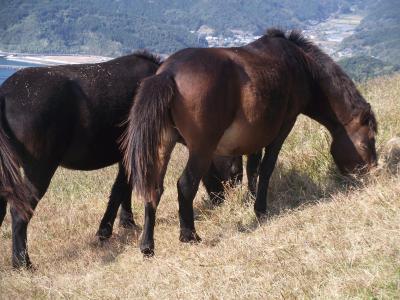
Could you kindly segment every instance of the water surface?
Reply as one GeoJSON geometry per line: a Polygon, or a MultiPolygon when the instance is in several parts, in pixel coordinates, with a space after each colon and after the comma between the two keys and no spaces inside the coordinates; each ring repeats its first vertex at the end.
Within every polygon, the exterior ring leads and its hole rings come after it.
{"type": "Polygon", "coordinates": [[[21,62],[8,60],[4,57],[0,56],[0,85],[10,76],[14,73],[20,69],[28,67],[39,66],[45,66],[36,64],[21,62]]]}

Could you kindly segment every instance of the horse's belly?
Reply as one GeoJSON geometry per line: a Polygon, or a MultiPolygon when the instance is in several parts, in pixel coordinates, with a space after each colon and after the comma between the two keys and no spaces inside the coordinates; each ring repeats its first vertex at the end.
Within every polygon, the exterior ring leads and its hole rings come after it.
{"type": "Polygon", "coordinates": [[[116,144],[111,141],[108,145],[101,145],[93,144],[85,145],[84,143],[70,147],[63,157],[60,165],[66,168],[77,170],[94,170],[106,167],[113,164],[117,162],[121,159],[121,154],[116,144]]]}
{"type": "Polygon", "coordinates": [[[111,165],[119,161],[120,157],[112,159],[111,157],[107,157],[106,159],[94,159],[87,157],[87,158],[71,160],[66,160],[62,161],[60,165],[65,168],[69,169],[76,170],[88,171],[95,170],[110,166],[111,165]]]}
{"type": "Polygon", "coordinates": [[[217,146],[215,153],[218,155],[224,155],[228,156],[237,155],[248,154],[256,152],[266,146],[269,141],[268,136],[264,127],[264,126],[255,127],[245,124],[238,122],[234,122],[226,129],[217,146]]]}

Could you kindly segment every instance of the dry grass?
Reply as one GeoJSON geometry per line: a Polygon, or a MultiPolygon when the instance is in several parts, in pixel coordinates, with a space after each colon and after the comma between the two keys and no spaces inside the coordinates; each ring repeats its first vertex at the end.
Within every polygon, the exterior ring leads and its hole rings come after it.
{"type": "MultiPolygon", "coordinates": [[[[245,185],[227,191],[227,200],[221,207],[211,209],[203,189],[198,194],[196,200],[197,229],[204,241],[198,245],[186,245],[178,242],[179,227],[177,214],[176,181],[184,165],[186,154],[182,146],[176,149],[165,183],[166,190],[158,212],[156,232],[156,257],[144,260],[137,246],[137,236],[116,227],[114,237],[104,245],[99,245],[94,235],[103,212],[111,185],[116,174],[115,167],[88,173],[59,169],[47,194],[39,206],[30,227],[29,241],[31,258],[38,268],[37,272],[13,271],[10,266],[11,229],[9,215],[0,231],[0,299],[31,298],[148,298],[152,299],[187,298],[284,298],[361,298],[400,299],[400,178],[396,173],[396,165],[388,168],[386,142],[400,134],[400,75],[368,82],[361,90],[374,107],[380,122],[378,148],[382,158],[380,170],[357,185],[351,185],[342,180],[333,167],[328,150],[330,138],[325,130],[305,117],[300,119],[285,146],[271,184],[271,218],[260,227],[255,218],[251,206],[247,200],[245,185]]],[[[142,223],[142,205],[135,201],[134,208],[138,222],[142,223]]]]}

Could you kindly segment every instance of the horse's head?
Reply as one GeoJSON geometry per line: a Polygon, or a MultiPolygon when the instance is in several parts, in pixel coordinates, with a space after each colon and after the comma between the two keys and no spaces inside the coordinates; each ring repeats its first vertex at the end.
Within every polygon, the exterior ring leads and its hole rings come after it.
{"type": "Polygon", "coordinates": [[[341,172],[345,174],[354,173],[365,173],[377,165],[377,157],[375,145],[375,137],[377,130],[377,123],[374,114],[369,106],[356,116],[347,124],[334,132],[332,136],[333,140],[331,146],[331,153],[337,166],[341,172]]]}

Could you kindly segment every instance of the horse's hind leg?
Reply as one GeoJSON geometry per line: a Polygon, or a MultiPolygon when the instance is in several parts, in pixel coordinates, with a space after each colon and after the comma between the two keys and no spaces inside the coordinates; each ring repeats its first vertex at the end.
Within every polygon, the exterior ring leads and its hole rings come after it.
{"type": "Polygon", "coordinates": [[[201,241],[200,237],[197,235],[194,224],[193,201],[199,186],[199,182],[210,166],[212,155],[200,155],[190,151],[187,164],[180,178],[179,178],[177,186],[178,190],[179,212],[180,222],[180,242],[197,242],[201,241]]]}
{"type": "MultiPolygon", "coordinates": [[[[23,218],[12,207],[11,211],[12,221],[12,242],[13,248],[12,263],[14,268],[25,267],[32,268],[32,264],[29,258],[27,246],[27,229],[31,216],[27,220],[23,218]]],[[[34,210],[38,202],[44,195],[48,187],[52,177],[57,167],[57,165],[42,164],[39,168],[35,163],[36,167],[28,166],[24,166],[25,176],[25,184],[28,184],[32,186],[34,191],[34,195],[32,195],[31,199],[27,199],[31,204],[32,210],[34,210]]]]}
{"type": "Polygon", "coordinates": [[[0,198],[0,228],[2,224],[6,215],[7,209],[7,202],[5,198],[1,197],[0,198]]]}
{"type": "Polygon", "coordinates": [[[131,209],[131,196],[132,190],[129,184],[126,176],[125,171],[121,163],[120,162],[118,174],[112,188],[106,211],[103,217],[96,235],[98,236],[101,241],[110,237],[111,237],[114,223],[115,219],[117,215],[118,209],[121,205],[121,225],[127,228],[132,228],[136,226],[133,219],[133,215],[131,209]]]}
{"type": "Polygon", "coordinates": [[[165,134],[163,144],[159,150],[160,158],[159,165],[160,167],[158,176],[158,180],[157,184],[158,188],[152,192],[150,201],[147,200],[145,203],[145,210],[143,231],[141,240],[140,245],[140,249],[143,254],[148,257],[154,255],[154,232],[156,212],[159,202],[163,192],[163,184],[165,175],[170,157],[175,145],[178,138],[177,131],[171,130],[165,134]]]}
{"type": "MultiPolygon", "coordinates": [[[[21,217],[13,208],[11,208],[12,224],[12,264],[14,268],[18,268],[23,267],[31,268],[32,266],[28,253],[27,244],[27,229],[30,219],[26,220],[21,217]]],[[[36,207],[36,201],[31,200],[32,210],[36,207]]]]}

